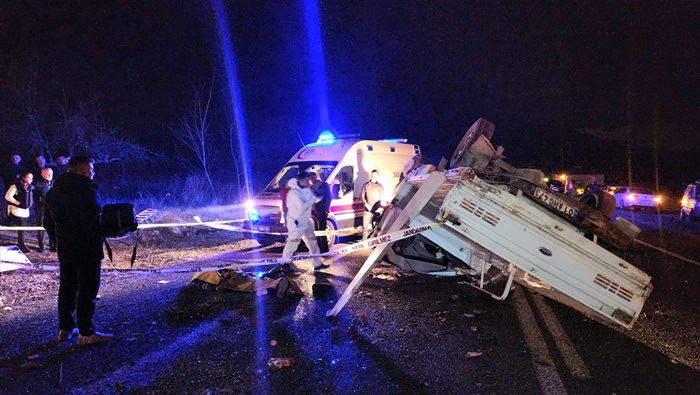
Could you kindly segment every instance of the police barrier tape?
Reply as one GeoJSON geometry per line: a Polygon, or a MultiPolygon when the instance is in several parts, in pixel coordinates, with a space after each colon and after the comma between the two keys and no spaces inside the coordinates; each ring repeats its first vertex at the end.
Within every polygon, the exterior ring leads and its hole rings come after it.
{"type": "MultiPolygon", "coordinates": [[[[226,268],[239,269],[250,267],[273,265],[278,265],[318,257],[331,257],[347,253],[375,247],[385,244],[401,240],[424,232],[440,225],[442,223],[435,223],[428,225],[424,225],[400,230],[380,236],[364,240],[355,244],[320,254],[310,254],[276,258],[268,258],[252,260],[245,260],[210,266],[169,267],[158,269],[102,269],[102,273],[116,272],[142,274],[189,273],[204,272],[214,271],[226,268]]],[[[24,269],[30,269],[46,271],[58,271],[60,266],[56,265],[38,264],[37,265],[15,262],[14,264],[24,269]]]]}
{"type": "MultiPolygon", "coordinates": [[[[194,216],[194,219],[200,224],[213,228],[222,230],[255,233],[277,235],[285,236],[289,233],[286,232],[268,232],[251,230],[224,224],[223,221],[215,222],[217,221],[202,222],[199,216],[194,216]]],[[[355,227],[353,228],[348,228],[333,230],[316,231],[313,233],[317,236],[332,235],[348,235],[362,232],[364,228],[362,227],[355,227]]]]}
{"type": "MultiPolygon", "coordinates": [[[[175,227],[206,226],[217,229],[247,233],[254,233],[275,235],[282,236],[286,236],[288,232],[269,232],[247,229],[240,227],[228,225],[232,223],[245,221],[240,219],[234,220],[208,221],[202,222],[199,216],[194,216],[197,222],[183,223],[168,223],[146,224],[139,224],[137,229],[149,229],[175,227]]],[[[344,235],[359,233],[363,231],[363,227],[356,227],[334,230],[314,231],[315,236],[344,235]]],[[[4,230],[15,231],[23,230],[24,231],[35,231],[46,230],[40,226],[0,226],[0,231],[4,230]]]]}

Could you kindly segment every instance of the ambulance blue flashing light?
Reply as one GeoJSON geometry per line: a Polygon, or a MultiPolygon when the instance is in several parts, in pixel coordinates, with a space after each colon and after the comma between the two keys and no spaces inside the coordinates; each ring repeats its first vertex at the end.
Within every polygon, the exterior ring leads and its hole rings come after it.
{"type": "Polygon", "coordinates": [[[392,139],[386,139],[378,140],[382,142],[395,143],[406,143],[407,141],[407,139],[403,138],[396,138],[392,139]]]}
{"type": "Polygon", "coordinates": [[[329,130],[325,130],[320,133],[316,143],[315,145],[328,145],[333,144],[336,140],[336,138],[333,133],[329,130]]]}

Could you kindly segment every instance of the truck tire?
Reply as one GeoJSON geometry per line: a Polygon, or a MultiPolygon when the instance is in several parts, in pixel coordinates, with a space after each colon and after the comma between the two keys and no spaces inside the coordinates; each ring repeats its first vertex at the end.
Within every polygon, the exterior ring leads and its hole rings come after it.
{"type": "Polygon", "coordinates": [[[465,134],[454,152],[450,162],[450,167],[453,168],[457,165],[460,160],[469,149],[477,140],[480,136],[484,135],[488,138],[492,137],[495,126],[494,124],[480,117],[476,122],[473,123],[465,134]]]}

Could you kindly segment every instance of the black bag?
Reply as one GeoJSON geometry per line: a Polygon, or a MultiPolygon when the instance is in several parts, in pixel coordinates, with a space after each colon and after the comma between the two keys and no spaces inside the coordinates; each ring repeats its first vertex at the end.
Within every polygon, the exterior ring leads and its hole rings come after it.
{"type": "Polygon", "coordinates": [[[106,238],[111,237],[120,237],[125,235],[130,232],[137,231],[137,239],[133,249],[130,262],[132,268],[135,261],[139,237],[137,229],[138,225],[134,211],[133,204],[129,203],[120,203],[118,204],[108,204],[103,206],[102,210],[101,221],[105,247],[106,247],[110,261],[112,261],[112,250],[106,238]]]}
{"type": "Polygon", "coordinates": [[[125,235],[130,232],[137,230],[138,224],[134,211],[133,203],[120,203],[118,204],[108,204],[103,206],[101,219],[103,236],[106,237],[120,237],[125,235]]]}

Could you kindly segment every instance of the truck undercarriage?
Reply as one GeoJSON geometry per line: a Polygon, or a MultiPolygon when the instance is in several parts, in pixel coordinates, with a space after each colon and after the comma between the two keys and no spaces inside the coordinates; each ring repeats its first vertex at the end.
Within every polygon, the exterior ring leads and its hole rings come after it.
{"type": "Polygon", "coordinates": [[[406,169],[407,176],[398,187],[391,206],[386,208],[376,231],[378,236],[407,227],[413,227],[440,222],[439,226],[408,238],[376,248],[329,315],[336,315],[381,258],[406,269],[433,275],[462,275],[466,283],[498,299],[506,299],[514,281],[580,311],[612,321],[628,328],[632,327],[652,289],[651,278],[616,254],[629,248],[640,229],[620,217],[611,222],[610,202],[602,196],[594,200],[583,198],[576,200],[548,189],[539,170],[514,168],[503,161],[502,148],[494,149],[490,142],[494,125],[480,118],[468,131],[452,157],[449,170],[418,164],[412,169],[406,169]]]}

